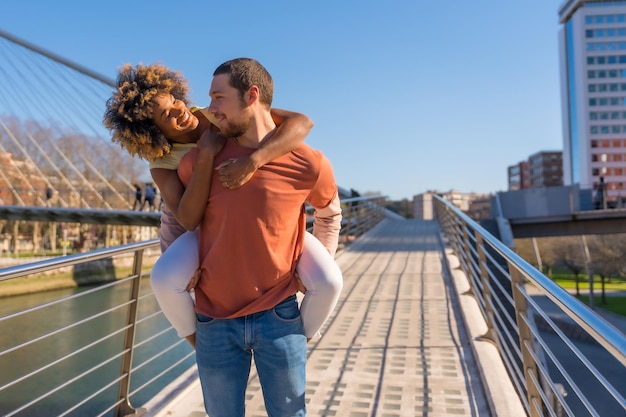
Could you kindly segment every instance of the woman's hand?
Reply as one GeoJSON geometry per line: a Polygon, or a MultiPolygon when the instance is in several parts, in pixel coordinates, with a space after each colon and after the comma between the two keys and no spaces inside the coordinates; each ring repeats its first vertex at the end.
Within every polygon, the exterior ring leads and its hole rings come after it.
{"type": "Polygon", "coordinates": [[[201,152],[208,152],[213,159],[222,149],[225,143],[226,139],[220,135],[215,132],[209,131],[211,130],[206,130],[196,144],[201,152]]]}
{"type": "Polygon", "coordinates": [[[246,157],[236,158],[232,158],[223,162],[215,168],[224,187],[231,189],[236,189],[249,181],[256,171],[257,168],[251,157],[247,156],[246,157]]]}

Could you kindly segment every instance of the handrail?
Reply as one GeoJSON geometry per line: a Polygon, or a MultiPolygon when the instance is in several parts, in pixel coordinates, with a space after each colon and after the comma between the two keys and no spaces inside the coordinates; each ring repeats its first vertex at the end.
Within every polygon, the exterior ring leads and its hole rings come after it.
{"type": "Polygon", "coordinates": [[[593,341],[603,347],[618,367],[626,367],[626,336],[620,331],[528,263],[455,206],[439,196],[435,196],[434,201],[436,215],[446,239],[459,259],[462,269],[470,283],[471,293],[475,296],[488,327],[487,338],[495,343],[526,409],[531,417],[543,415],[545,409],[552,416],[574,416],[583,411],[592,416],[601,415],[599,411],[605,401],[611,401],[626,409],[626,401],[609,376],[602,373],[595,364],[580,351],[577,340],[581,329],[593,341]],[[565,319],[555,319],[526,290],[526,285],[531,285],[554,304],[565,319]],[[598,394],[591,395],[583,389],[590,381],[582,382],[573,376],[582,366],[595,381],[602,391],[601,399],[596,398],[598,394]],[[559,338],[557,350],[537,324],[547,325],[546,332],[559,338]],[[566,351],[573,355],[575,365],[564,363],[566,351]],[[570,328],[575,327],[575,331],[564,332],[563,327],[570,328]],[[557,370],[550,372],[547,361],[557,370]],[[574,402],[580,408],[574,412],[574,402]]]}
{"type": "MultiPolygon", "coordinates": [[[[58,415],[141,416],[146,410],[133,404],[144,404],[160,392],[166,382],[187,371],[194,363],[193,350],[179,338],[161,313],[146,278],[151,271],[143,265],[146,252],[154,250],[158,254],[158,239],[144,241],[0,269],[0,285],[9,285],[16,279],[34,280],[41,274],[101,261],[112,264],[125,262],[130,269],[129,277],[119,278],[111,277],[111,282],[53,300],[44,300],[35,305],[20,305],[12,311],[0,310],[0,370],[0,415],[8,417],[37,414],[58,415]],[[32,320],[37,326],[19,325],[32,320]],[[67,315],[68,321],[60,320],[67,315]]],[[[384,219],[384,196],[342,199],[341,245],[346,245],[384,219]]]]}

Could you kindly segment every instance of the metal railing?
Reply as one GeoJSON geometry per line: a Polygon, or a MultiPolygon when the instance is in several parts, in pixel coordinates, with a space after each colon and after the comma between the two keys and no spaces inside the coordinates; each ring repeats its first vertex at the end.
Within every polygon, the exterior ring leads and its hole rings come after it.
{"type": "MultiPolygon", "coordinates": [[[[184,375],[194,363],[194,352],[183,339],[178,338],[174,330],[161,313],[147,280],[150,272],[144,261],[147,255],[159,256],[157,239],[0,269],[0,285],[27,285],[32,281],[47,279],[44,274],[68,275],[68,280],[80,281],[97,274],[110,276],[107,283],[72,289],[60,297],[48,299],[44,293],[15,298],[6,297],[0,306],[0,416],[54,415],[59,416],[124,416],[145,414],[145,410],[135,405],[148,402],[173,380],[184,375]]],[[[384,218],[384,196],[343,199],[342,241],[346,244],[373,227],[384,218]]]]}
{"type": "Polygon", "coordinates": [[[472,294],[476,299],[488,328],[484,337],[496,345],[519,396],[529,416],[593,416],[626,415],[626,402],[624,395],[626,376],[626,337],[621,332],[528,263],[453,205],[436,195],[434,202],[436,215],[444,236],[458,258],[462,269],[469,281],[472,294]]]}

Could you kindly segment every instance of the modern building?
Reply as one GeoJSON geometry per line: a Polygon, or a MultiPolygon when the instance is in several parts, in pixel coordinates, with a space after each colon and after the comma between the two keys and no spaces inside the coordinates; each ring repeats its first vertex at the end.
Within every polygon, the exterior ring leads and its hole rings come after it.
{"type": "Polygon", "coordinates": [[[417,219],[428,220],[434,220],[433,205],[433,196],[437,192],[428,191],[428,192],[413,196],[413,217],[417,219]]]}
{"type": "Polygon", "coordinates": [[[563,185],[563,174],[562,151],[541,151],[529,156],[528,161],[529,180],[530,188],[532,188],[559,186],[563,185]]]}
{"type": "Polygon", "coordinates": [[[522,189],[530,188],[530,179],[528,163],[527,161],[521,161],[514,165],[508,167],[508,191],[514,191],[522,189]]]}
{"type": "Polygon", "coordinates": [[[508,167],[508,191],[514,191],[523,189],[558,186],[563,185],[563,172],[562,151],[541,151],[529,156],[527,160],[508,167]]]}
{"type": "MultiPolygon", "coordinates": [[[[477,193],[464,193],[452,190],[446,192],[430,191],[413,196],[413,217],[417,219],[428,220],[434,219],[434,212],[433,208],[434,200],[433,196],[437,195],[450,202],[464,212],[469,214],[472,204],[472,202],[478,199],[485,199],[489,196],[485,194],[477,193]]],[[[489,209],[484,207],[486,203],[482,203],[482,207],[476,207],[473,213],[478,215],[478,212],[483,213],[489,209]]]]}
{"type": "Polygon", "coordinates": [[[595,189],[603,176],[606,185],[607,199],[615,200],[626,183],[626,1],[586,0],[567,0],[559,9],[559,20],[562,26],[559,32],[563,137],[563,173],[565,185],[578,184],[581,189],[595,189]]]}

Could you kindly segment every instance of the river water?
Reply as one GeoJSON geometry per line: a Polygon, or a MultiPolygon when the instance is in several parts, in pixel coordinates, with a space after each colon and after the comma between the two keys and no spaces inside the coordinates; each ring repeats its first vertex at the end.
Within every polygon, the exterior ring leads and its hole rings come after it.
{"type": "MultiPolygon", "coordinates": [[[[55,392],[47,398],[13,415],[20,416],[54,416],[64,414],[68,409],[76,407],[68,416],[90,416],[100,415],[117,400],[118,385],[114,384],[83,405],[75,406],[104,386],[120,376],[121,360],[115,359],[107,363],[112,357],[121,352],[123,344],[123,334],[110,336],[125,325],[128,308],[120,308],[94,320],[90,320],[71,329],[41,340],[13,352],[0,356],[0,386],[37,370],[90,344],[94,345],[75,355],[0,392],[0,415],[5,416],[21,406],[69,381],[68,386],[55,392]],[[77,376],[102,363],[101,368],[82,377],[77,376]],[[95,342],[104,337],[108,338],[102,342],[95,342]]],[[[99,312],[114,308],[127,300],[130,288],[127,283],[79,297],[73,300],[16,317],[0,321],[0,352],[57,330],[71,323],[77,323],[99,312]]],[[[192,350],[187,344],[182,344],[131,375],[131,403],[135,408],[146,402],[177,376],[193,364],[193,356],[146,388],[133,394],[135,390],[180,357],[192,350]]],[[[0,317],[35,306],[42,305],[66,296],[86,291],[91,287],[83,287],[76,289],[65,289],[4,298],[0,298],[0,317]]],[[[135,366],[163,351],[179,340],[174,331],[170,330],[162,336],[137,348],[132,359],[135,366]]],[[[159,314],[138,324],[136,342],[160,331],[169,326],[163,316],[159,314]]],[[[152,296],[147,296],[139,301],[139,317],[146,317],[159,309],[152,296]]],[[[144,293],[150,290],[148,279],[144,279],[141,286],[144,293]]],[[[102,415],[113,415],[109,412],[102,415]]]]}

